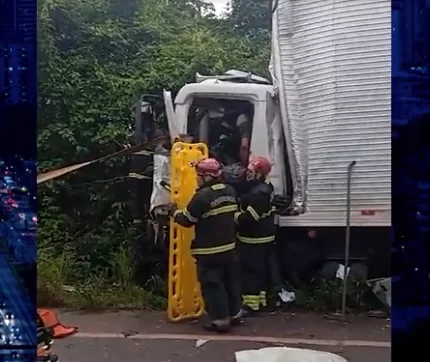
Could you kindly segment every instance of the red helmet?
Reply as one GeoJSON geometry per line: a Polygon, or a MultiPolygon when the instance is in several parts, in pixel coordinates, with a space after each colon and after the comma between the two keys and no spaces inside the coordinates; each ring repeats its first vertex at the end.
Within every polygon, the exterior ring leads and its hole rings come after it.
{"type": "Polygon", "coordinates": [[[258,156],[251,159],[248,165],[248,170],[249,170],[258,174],[259,174],[264,177],[268,176],[271,170],[272,166],[270,161],[266,158],[261,156],[258,156]]]}
{"type": "Polygon", "coordinates": [[[210,176],[216,178],[220,176],[222,171],[222,167],[220,163],[215,159],[213,158],[209,158],[199,161],[196,165],[196,170],[198,175],[201,176],[210,176]]]}

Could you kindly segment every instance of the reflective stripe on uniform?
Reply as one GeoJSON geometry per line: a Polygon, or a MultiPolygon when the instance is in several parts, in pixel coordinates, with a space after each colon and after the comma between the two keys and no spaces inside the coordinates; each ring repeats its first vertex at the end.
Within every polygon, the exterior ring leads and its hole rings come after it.
{"type": "Polygon", "coordinates": [[[230,212],[234,212],[238,210],[238,206],[236,205],[226,205],[228,206],[224,206],[216,208],[215,208],[207,212],[202,215],[202,218],[206,218],[217,215],[230,212]]]}
{"type": "Polygon", "coordinates": [[[264,291],[260,291],[259,300],[260,305],[263,305],[261,306],[266,307],[267,305],[267,301],[266,292],[264,291]]]}
{"type": "Polygon", "coordinates": [[[195,248],[191,249],[191,254],[194,255],[209,255],[221,253],[229,251],[234,249],[235,247],[235,242],[227,244],[221,246],[204,248],[195,248]]]}
{"type": "Polygon", "coordinates": [[[272,215],[272,213],[273,213],[277,210],[275,209],[277,208],[273,207],[267,212],[262,214],[261,217],[262,218],[268,217],[272,215]]]}
{"type": "Polygon", "coordinates": [[[186,207],[182,212],[185,217],[190,221],[194,223],[195,223],[199,220],[197,218],[193,217],[187,209],[186,207]]]}
{"type": "Polygon", "coordinates": [[[216,185],[212,185],[211,188],[212,189],[216,191],[216,190],[220,190],[225,188],[226,186],[223,184],[214,184],[216,185]]]}
{"type": "Polygon", "coordinates": [[[258,295],[244,295],[242,296],[243,302],[243,304],[253,310],[256,311],[259,309],[260,303],[260,296],[258,295]]]}
{"type": "Polygon", "coordinates": [[[237,235],[237,237],[242,243],[251,244],[260,244],[267,243],[271,242],[275,240],[275,236],[274,235],[266,237],[255,238],[247,237],[242,237],[244,236],[237,235]]]}
{"type": "Polygon", "coordinates": [[[256,221],[258,221],[264,218],[268,217],[272,215],[272,213],[276,211],[276,207],[272,207],[269,211],[264,213],[260,216],[254,208],[250,206],[248,206],[246,210],[247,210],[256,221]]]}
{"type": "Polygon", "coordinates": [[[238,221],[240,220],[238,220],[241,214],[242,216],[243,212],[236,212],[234,215],[234,220],[236,224],[240,223],[238,221]]]}
{"type": "Polygon", "coordinates": [[[246,210],[247,210],[256,221],[259,221],[260,219],[260,217],[256,210],[253,207],[249,206],[248,206],[246,210]]]}

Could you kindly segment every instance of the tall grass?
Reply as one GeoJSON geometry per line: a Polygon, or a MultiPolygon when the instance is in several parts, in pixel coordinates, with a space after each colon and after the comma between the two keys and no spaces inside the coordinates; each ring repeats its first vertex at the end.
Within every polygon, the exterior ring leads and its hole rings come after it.
{"type": "Polygon", "coordinates": [[[145,289],[134,284],[133,277],[133,267],[130,260],[128,248],[124,246],[110,255],[110,268],[103,271],[80,270],[86,265],[76,263],[76,257],[69,251],[56,256],[50,248],[40,248],[38,252],[38,306],[53,307],[62,307],[66,308],[102,310],[109,309],[164,309],[166,304],[165,291],[165,284],[156,277],[150,278],[145,289]],[[88,276],[84,281],[78,282],[74,277],[77,273],[88,276]]]}

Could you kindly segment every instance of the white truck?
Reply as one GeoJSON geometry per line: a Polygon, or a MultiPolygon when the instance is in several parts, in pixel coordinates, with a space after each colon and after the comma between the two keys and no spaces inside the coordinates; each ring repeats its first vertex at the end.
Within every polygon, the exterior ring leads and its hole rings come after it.
{"type": "MultiPolygon", "coordinates": [[[[282,252],[288,265],[300,262],[298,268],[303,268],[319,259],[339,261],[343,259],[346,223],[351,227],[351,258],[372,270],[366,271],[366,276],[378,276],[389,273],[389,257],[391,217],[391,0],[279,0],[273,2],[272,41],[272,53],[270,67],[271,81],[243,72],[232,71],[220,76],[197,76],[196,83],[183,85],[173,101],[169,92],[163,92],[171,138],[190,133],[190,126],[196,122],[194,113],[201,105],[222,109],[223,102],[249,105],[246,115],[252,127],[250,154],[268,157],[274,163],[270,178],[278,194],[291,196],[293,212],[278,217],[279,232],[277,244],[286,244],[282,252]],[[350,197],[347,196],[347,180],[350,175],[350,197]],[[310,236],[310,230],[317,233],[310,236]]],[[[199,121],[199,139],[205,141],[210,134],[210,112],[199,121]]]]}

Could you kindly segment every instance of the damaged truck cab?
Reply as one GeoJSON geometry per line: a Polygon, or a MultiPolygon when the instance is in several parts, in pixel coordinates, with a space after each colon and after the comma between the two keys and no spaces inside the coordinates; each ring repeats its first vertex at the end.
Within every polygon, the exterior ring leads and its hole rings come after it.
{"type": "MultiPolygon", "coordinates": [[[[282,122],[276,105],[277,99],[272,86],[268,84],[229,82],[222,79],[228,79],[229,75],[223,76],[206,77],[201,82],[186,85],[180,89],[176,96],[174,107],[169,92],[164,91],[164,97],[170,134],[172,139],[179,138],[183,135],[189,135],[193,133],[189,123],[191,110],[195,105],[204,104],[208,108],[212,105],[213,109],[209,109],[200,120],[198,126],[198,139],[194,138],[194,141],[207,142],[211,131],[211,111],[216,112],[217,108],[222,107],[225,102],[229,102],[234,106],[240,102],[248,104],[250,110],[247,115],[251,131],[250,148],[250,156],[255,155],[263,156],[273,161],[273,167],[270,179],[274,186],[277,194],[283,195],[287,193],[286,168],[288,164],[288,155],[285,150],[282,128],[282,122]]],[[[243,74],[244,80],[248,79],[252,75],[243,74]]],[[[215,120],[220,122],[223,114],[215,120]]],[[[197,79],[203,79],[201,75],[197,75],[197,79]]]]}

